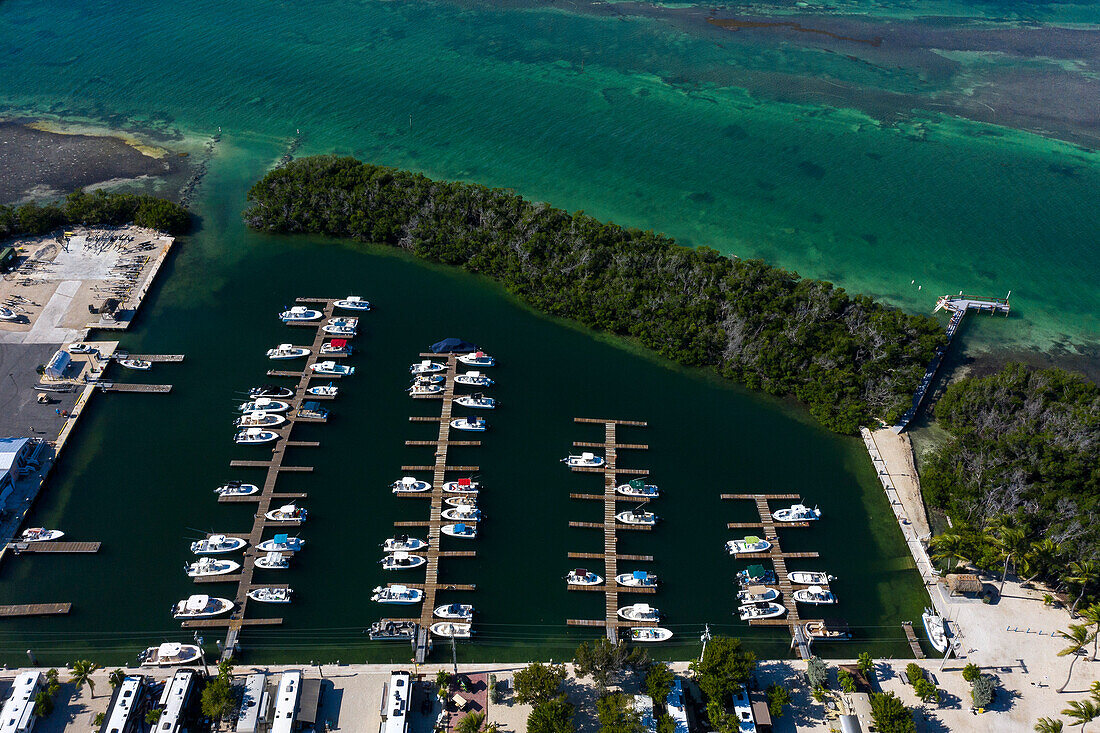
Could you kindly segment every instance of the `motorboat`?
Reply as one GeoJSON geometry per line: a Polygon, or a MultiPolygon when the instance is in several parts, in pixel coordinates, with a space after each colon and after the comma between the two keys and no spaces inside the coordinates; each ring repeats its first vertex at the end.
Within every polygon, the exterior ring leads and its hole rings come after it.
{"type": "Polygon", "coordinates": [[[479,488],[480,484],[472,479],[468,478],[464,478],[444,483],[443,490],[447,493],[475,494],[479,492],[479,488]]]}
{"type": "Polygon", "coordinates": [[[441,515],[443,519],[455,521],[470,522],[482,521],[483,516],[480,510],[474,505],[463,505],[461,506],[455,506],[442,510],[441,515]]]}
{"type": "Polygon", "coordinates": [[[145,360],[130,358],[118,360],[118,362],[121,366],[133,370],[145,371],[150,369],[152,365],[152,362],[145,360]]]}
{"type": "Polygon", "coordinates": [[[744,620],[774,618],[782,616],[788,611],[782,604],[774,602],[761,602],[745,604],[738,607],[738,613],[740,620],[744,620]]]}
{"type": "Polygon", "coordinates": [[[456,384],[460,384],[470,386],[488,387],[494,385],[494,380],[484,375],[479,371],[468,371],[455,377],[456,384]]]}
{"type": "Polygon", "coordinates": [[[283,604],[291,602],[292,589],[285,587],[260,587],[249,590],[247,594],[248,598],[256,602],[265,603],[281,603],[283,604]]]}
{"type": "Polygon", "coordinates": [[[275,413],[270,413],[262,411],[252,411],[245,414],[235,420],[234,424],[238,427],[276,427],[284,424],[288,421],[285,416],[275,413]]]}
{"type": "Polygon", "coordinates": [[[750,585],[741,590],[737,594],[738,601],[742,604],[749,603],[776,601],[779,597],[779,592],[774,588],[761,585],[750,585]]]}
{"type": "Polygon", "coordinates": [[[448,621],[433,623],[430,627],[431,633],[440,637],[456,639],[467,639],[471,637],[471,624],[467,623],[459,623],[448,621]]]}
{"type": "Polygon", "coordinates": [[[337,396],[339,389],[336,385],[331,383],[327,385],[320,385],[309,387],[305,390],[306,394],[318,397],[333,397],[337,396]]]}
{"type": "Polygon", "coordinates": [[[593,572],[583,568],[577,568],[569,572],[565,577],[568,586],[595,586],[603,584],[604,580],[601,576],[593,572]]]}
{"type": "Polygon", "coordinates": [[[442,525],[440,529],[441,533],[450,536],[458,538],[472,539],[476,538],[477,532],[476,525],[470,525],[463,523],[450,524],[442,525]]]}
{"type": "Polygon", "coordinates": [[[323,317],[323,313],[318,310],[306,308],[305,306],[294,306],[279,313],[279,318],[285,323],[294,323],[307,322],[319,320],[323,317]]]}
{"type": "Polygon", "coordinates": [[[808,571],[792,571],[788,573],[788,579],[792,584],[805,585],[826,585],[836,578],[824,572],[808,571]]]}
{"type": "Polygon", "coordinates": [[[456,357],[458,361],[468,366],[485,367],[491,367],[495,366],[495,359],[481,351],[475,351],[456,357]]]}
{"type": "Polygon", "coordinates": [[[634,508],[636,509],[623,511],[616,514],[616,520],[621,523],[629,525],[640,526],[653,526],[658,522],[658,517],[654,513],[645,511],[639,508],[634,508]]]}
{"type": "Polygon", "coordinates": [[[495,409],[496,401],[494,398],[487,397],[480,393],[476,393],[471,395],[462,395],[455,399],[455,403],[463,407],[479,409],[495,409]]]}
{"type": "Polygon", "coordinates": [[[658,583],[657,576],[646,571],[632,571],[634,572],[621,573],[616,576],[615,580],[618,585],[626,587],[656,587],[658,583]]]}
{"type": "Polygon", "coordinates": [[[334,338],[329,341],[322,344],[319,351],[319,355],[350,356],[353,352],[353,347],[348,343],[346,339],[338,338],[334,338]]]}
{"type": "Polygon", "coordinates": [[[331,318],[327,321],[327,325],[337,326],[343,328],[357,328],[359,321],[359,317],[345,316],[340,316],[331,318]]]}
{"type": "MultiPolygon", "coordinates": [[[[330,323],[323,326],[322,331],[327,335],[335,337],[352,338],[357,334],[357,329],[353,326],[345,325],[342,323],[330,323]]],[[[347,319],[350,320],[357,320],[355,319],[347,319]]]]}
{"type": "Polygon", "coordinates": [[[20,537],[20,542],[39,542],[54,541],[59,539],[64,536],[64,532],[60,530],[40,528],[30,528],[23,531],[20,537]]]}
{"type": "Polygon", "coordinates": [[[255,494],[260,492],[260,488],[256,485],[235,480],[226,483],[214,490],[220,496],[246,496],[255,494]]]}
{"type": "Polygon", "coordinates": [[[328,418],[330,411],[318,402],[314,401],[305,401],[297,411],[296,416],[300,418],[324,420],[328,418]]]}
{"type": "Polygon", "coordinates": [[[381,546],[384,552],[396,552],[401,551],[410,552],[419,550],[428,547],[428,543],[418,538],[409,537],[408,535],[403,534],[396,537],[387,539],[381,546]]]}
{"type": "Polygon", "coordinates": [[[659,627],[630,627],[631,641],[641,643],[650,643],[667,641],[673,636],[673,632],[665,628],[659,627]]]}
{"type": "Polygon", "coordinates": [[[191,544],[191,552],[202,555],[209,554],[221,554],[233,552],[243,549],[248,543],[245,539],[238,537],[230,537],[223,534],[210,534],[206,538],[196,541],[191,544]]]}
{"type": "Polygon", "coordinates": [[[189,564],[185,564],[185,571],[188,577],[194,578],[227,575],[240,569],[241,565],[239,562],[211,557],[204,556],[195,562],[189,564]]]}
{"type": "Polygon", "coordinates": [[[649,485],[645,483],[644,479],[637,478],[616,487],[616,492],[620,495],[643,498],[655,498],[659,496],[659,491],[657,485],[649,485]]]}
{"type": "Polygon", "coordinates": [[[604,457],[596,455],[590,452],[583,452],[579,455],[570,455],[561,460],[571,467],[596,467],[603,466],[605,462],[604,457]]]}
{"type": "Polygon", "coordinates": [[[443,385],[436,383],[414,383],[408,390],[411,396],[415,397],[419,396],[440,395],[445,391],[443,385]]]}
{"type": "Polygon", "coordinates": [[[808,636],[816,640],[842,640],[849,639],[852,637],[848,624],[842,619],[825,619],[809,621],[805,624],[805,631],[808,636]]]}
{"type": "Polygon", "coordinates": [[[414,377],[414,384],[443,384],[446,380],[446,376],[442,374],[419,374],[414,377]]]}
{"type": "Polygon", "coordinates": [[[257,427],[250,427],[235,434],[234,442],[238,444],[262,444],[272,442],[279,439],[280,436],[276,432],[257,427]]]}
{"type": "Polygon", "coordinates": [[[308,513],[306,509],[297,507],[295,504],[288,504],[269,511],[264,515],[269,521],[278,522],[291,522],[300,523],[306,520],[308,513]]]}
{"type": "Polygon", "coordinates": [[[424,360],[410,366],[410,373],[415,374],[432,374],[445,371],[447,365],[429,360],[424,360]]]}
{"type": "Polygon", "coordinates": [[[249,389],[249,396],[253,398],[265,397],[274,398],[288,398],[293,397],[294,391],[288,387],[276,385],[264,385],[249,389]]]}
{"type": "Polygon", "coordinates": [[[488,424],[483,418],[477,417],[463,417],[451,420],[450,425],[453,429],[462,431],[481,432],[488,430],[488,424]]]}
{"type": "Polygon", "coordinates": [[[341,309],[357,311],[369,311],[372,303],[357,296],[350,295],[343,299],[335,301],[334,306],[341,309]]]}
{"type": "Polygon", "coordinates": [[[260,411],[270,413],[285,413],[290,407],[290,403],[285,401],[277,400],[267,397],[259,397],[241,404],[239,408],[239,412],[246,413],[260,411]]]}
{"type": "Polygon", "coordinates": [[[172,609],[173,617],[181,619],[188,619],[212,617],[227,613],[233,609],[234,603],[228,599],[196,594],[175,604],[172,609]]]}
{"type": "Polygon", "coordinates": [[[446,497],[444,500],[444,504],[451,507],[476,507],[478,498],[476,494],[467,495],[463,494],[446,497]]]}
{"type": "Polygon", "coordinates": [[[411,554],[403,551],[399,551],[386,555],[380,562],[382,566],[382,570],[399,570],[414,569],[423,565],[426,563],[426,558],[420,555],[411,554]]]}
{"type": "Polygon", "coordinates": [[[821,586],[815,585],[808,588],[794,590],[792,596],[795,601],[806,604],[815,605],[827,605],[837,603],[837,597],[830,591],[821,586]]]}
{"type": "Polygon", "coordinates": [[[452,603],[436,607],[433,612],[434,616],[438,618],[454,620],[464,620],[468,621],[472,618],[474,611],[473,605],[467,604],[452,603]]]}
{"type": "Polygon", "coordinates": [[[311,353],[311,348],[302,346],[295,346],[291,344],[280,344],[280,345],[267,351],[266,354],[271,360],[286,360],[300,358],[307,356],[311,353]]]}
{"type": "MultiPolygon", "coordinates": [[[[18,319],[19,315],[12,309],[5,307],[0,307],[0,321],[13,321],[18,319]]],[[[82,353],[80,352],[72,352],[75,353],[82,353]]]]}
{"type": "Polygon", "coordinates": [[[420,493],[430,491],[432,487],[431,483],[423,480],[419,480],[414,477],[406,476],[390,485],[393,493],[420,493]]]}
{"type": "Polygon", "coordinates": [[[289,568],[289,557],[280,552],[268,552],[255,560],[255,567],[262,569],[273,570],[281,570],[289,568]]]}
{"type": "Polygon", "coordinates": [[[922,617],[923,623],[930,643],[939,653],[946,653],[950,641],[950,633],[945,619],[941,616],[932,608],[925,608],[922,617]]]}
{"type": "Polygon", "coordinates": [[[335,361],[327,360],[328,361],[318,362],[310,365],[310,369],[316,374],[329,375],[349,376],[355,373],[355,367],[336,363],[335,361]]]}
{"type": "Polygon", "coordinates": [[[422,602],[424,598],[424,591],[420,589],[412,588],[402,585],[389,585],[384,587],[380,586],[373,589],[371,600],[380,603],[403,605],[411,605],[422,602]]]}
{"type": "Polygon", "coordinates": [[[802,504],[795,504],[788,508],[776,510],[772,514],[773,519],[777,522],[792,522],[813,521],[821,518],[821,511],[816,506],[812,509],[802,504]]]}
{"type": "Polygon", "coordinates": [[[369,629],[369,638],[373,641],[414,641],[420,628],[416,620],[385,619],[373,623],[369,629]]]}
{"type": "Polygon", "coordinates": [[[648,621],[655,622],[659,620],[660,614],[659,610],[645,603],[637,603],[632,605],[619,608],[617,612],[618,617],[628,621],[639,622],[643,622],[648,621]]]}
{"type": "Polygon", "coordinates": [[[304,545],[304,540],[296,536],[292,537],[284,533],[276,533],[272,539],[265,540],[257,545],[257,549],[262,552],[296,552],[301,550],[304,545]]]}
{"type": "Polygon", "coordinates": [[[198,645],[175,643],[165,643],[158,646],[149,647],[138,655],[139,665],[143,667],[163,667],[190,664],[201,660],[202,652],[198,645]]]}
{"type": "Polygon", "coordinates": [[[726,542],[725,547],[728,553],[732,555],[751,553],[767,552],[771,548],[771,543],[764,539],[754,536],[748,536],[741,540],[731,540],[726,542]]]}
{"type": "Polygon", "coordinates": [[[754,564],[737,573],[737,583],[743,586],[755,584],[769,585],[777,583],[777,578],[775,572],[771,569],[766,568],[762,565],[754,564]]]}

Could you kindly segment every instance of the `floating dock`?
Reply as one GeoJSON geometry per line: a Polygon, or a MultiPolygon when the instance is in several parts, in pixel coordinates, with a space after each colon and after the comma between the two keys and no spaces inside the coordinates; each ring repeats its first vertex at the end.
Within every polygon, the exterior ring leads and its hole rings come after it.
{"type": "Polygon", "coordinates": [[[0,617],[19,617],[53,615],[67,615],[71,610],[72,603],[67,602],[61,603],[48,603],[17,605],[6,605],[0,606],[0,617]]]}
{"type": "Polygon", "coordinates": [[[172,385],[105,382],[100,382],[96,385],[102,392],[133,393],[169,393],[172,389],[172,385]]]}
{"type": "Polygon", "coordinates": [[[44,553],[97,553],[101,546],[101,542],[60,542],[56,541],[34,542],[21,542],[17,541],[8,544],[6,548],[15,554],[44,553]]]}

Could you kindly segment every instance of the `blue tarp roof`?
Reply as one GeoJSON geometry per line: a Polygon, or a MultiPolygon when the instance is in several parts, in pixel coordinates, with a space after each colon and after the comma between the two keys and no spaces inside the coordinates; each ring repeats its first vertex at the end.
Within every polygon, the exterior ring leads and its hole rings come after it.
{"type": "Polygon", "coordinates": [[[430,347],[432,352],[437,354],[442,353],[458,352],[465,353],[472,352],[477,350],[477,346],[461,339],[455,338],[446,338],[434,344],[430,347]]]}

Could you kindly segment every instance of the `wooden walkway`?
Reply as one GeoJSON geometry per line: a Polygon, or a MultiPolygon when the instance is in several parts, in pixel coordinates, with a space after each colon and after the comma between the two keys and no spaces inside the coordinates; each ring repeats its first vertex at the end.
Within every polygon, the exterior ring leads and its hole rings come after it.
{"type": "Polygon", "coordinates": [[[615,578],[619,573],[618,560],[641,562],[654,560],[650,555],[619,555],[617,548],[617,530],[652,530],[651,526],[625,525],[616,520],[618,502],[648,503],[647,499],[619,495],[616,491],[621,476],[648,476],[648,469],[626,469],[618,467],[618,450],[648,450],[648,444],[618,443],[617,432],[618,426],[647,427],[647,422],[638,421],[585,418],[573,418],[576,423],[604,425],[604,440],[600,442],[574,442],[574,447],[599,449],[604,452],[605,464],[598,467],[571,467],[572,471],[602,473],[604,477],[604,489],[603,494],[570,493],[571,498],[582,500],[604,501],[603,523],[570,521],[568,526],[603,530],[604,553],[568,552],[569,559],[603,559],[605,579],[602,586],[567,586],[570,591],[604,592],[605,596],[605,616],[603,620],[567,619],[567,625],[583,627],[603,627],[611,643],[619,643],[620,628],[654,626],[656,622],[635,622],[622,620],[618,617],[619,595],[623,593],[654,594],[656,587],[634,588],[617,585],[615,578]]]}
{"type": "Polygon", "coordinates": [[[50,541],[48,542],[11,542],[6,547],[15,554],[36,553],[97,553],[101,546],[101,542],[64,542],[50,541]]]}
{"type": "Polygon", "coordinates": [[[905,621],[901,624],[907,640],[911,648],[914,658],[920,659],[924,659],[926,656],[914,631],[913,626],[911,621],[905,621]]]}
{"type": "Polygon", "coordinates": [[[66,615],[70,612],[72,603],[67,602],[60,603],[48,603],[17,605],[4,605],[0,606],[0,617],[18,617],[52,615],[66,615]]]}
{"type": "Polygon", "coordinates": [[[125,359],[132,359],[150,362],[151,363],[179,363],[184,361],[185,355],[181,354],[166,354],[162,355],[152,354],[132,354],[116,352],[113,356],[116,360],[125,359]]]}
{"type": "Polygon", "coordinates": [[[173,385],[151,384],[118,383],[114,382],[101,382],[96,385],[104,392],[131,393],[169,393],[173,385]]]}

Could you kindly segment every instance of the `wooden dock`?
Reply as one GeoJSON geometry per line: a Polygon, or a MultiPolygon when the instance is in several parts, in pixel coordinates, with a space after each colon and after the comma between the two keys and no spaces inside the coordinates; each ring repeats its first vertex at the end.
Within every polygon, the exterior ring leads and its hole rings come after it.
{"type": "Polygon", "coordinates": [[[101,546],[101,542],[66,542],[48,541],[46,542],[12,542],[5,547],[15,554],[44,553],[97,553],[101,546]]]}
{"type": "Polygon", "coordinates": [[[172,385],[158,384],[140,384],[132,383],[100,382],[97,385],[101,391],[106,392],[129,393],[169,393],[172,389],[172,385]]]}
{"type": "Polygon", "coordinates": [[[567,619],[567,625],[582,627],[603,627],[608,638],[613,643],[619,643],[621,630],[634,626],[654,626],[656,622],[629,622],[618,618],[619,595],[625,593],[654,594],[656,587],[634,588],[617,585],[615,578],[619,572],[618,561],[653,561],[653,556],[619,554],[617,548],[617,531],[622,530],[652,530],[651,526],[621,524],[616,518],[618,503],[624,501],[646,504],[648,499],[618,495],[616,489],[622,476],[646,476],[649,471],[642,469],[626,469],[618,466],[618,450],[648,450],[648,444],[618,442],[617,430],[619,426],[646,427],[647,423],[641,421],[583,418],[577,417],[574,422],[586,424],[603,424],[605,439],[601,442],[573,442],[574,447],[604,450],[605,463],[598,467],[570,467],[575,472],[602,473],[604,478],[604,490],[602,494],[570,493],[571,498],[582,500],[603,500],[603,522],[569,521],[569,527],[599,529],[603,531],[604,545],[603,553],[568,552],[569,559],[598,559],[603,561],[605,578],[602,586],[567,586],[570,591],[601,592],[605,594],[605,616],[602,620],[579,619],[567,619]]]}
{"type": "Polygon", "coordinates": [[[112,357],[117,360],[126,359],[132,359],[154,363],[179,363],[184,361],[185,355],[181,354],[164,354],[160,355],[154,354],[129,354],[125,352],[116,352],[112,357]]]}
{"type": "Polygon", "coordinates": [[[924,659],[926,656],[916,635],[911,621],[904,621],[901,625],[914,657],[918,659],[924,659]]]}
{"type": "Polygon", "coordinates": [[[71,610],[72,603],[67,602],[60,603],[47,603],[16,605],[4,605],[0,606],[0,617],[19,617],[53,615],[67,615],[71,610]]]}

